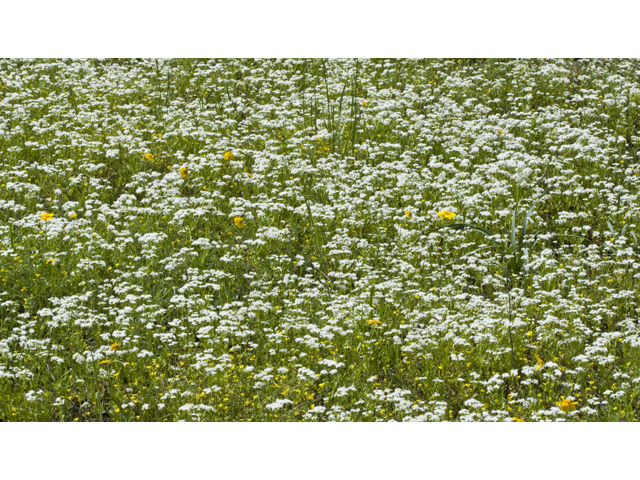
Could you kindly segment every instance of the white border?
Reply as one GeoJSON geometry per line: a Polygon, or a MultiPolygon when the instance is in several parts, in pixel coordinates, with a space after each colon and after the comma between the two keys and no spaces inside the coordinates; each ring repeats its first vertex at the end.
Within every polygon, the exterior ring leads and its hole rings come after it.
{"type": "Polygon", "coordinates": [[[476,0],[379,1],[327,0],[319,2],[248,0],[209,1],[123,0],[88,2],[84,0],[34,0],[23,2],[15,1],[3,3],[0,9],[0,57],[367,57],[640,57],[640,42],[637,37],[637,25],[640,3],[612,0],[605,3],[572,0],[506,1],[483,2],[476,0]]]}
{"type": "Polygon", "coordinates": [[[619,478],[635,471],[637,425],[630,423],[527,424],[515,423],[489,424],[404,424],[400,423],[318,424],[183,423],[163,424],[66,424],[27,423],[0,425],[0,445],[3,461],[3,478],[45,478],[53,480],[74,478],[107,479],[190,479],[194,478],[235,479],[411,479],[415,478],[442,479],[492,479],[509,478],[528,479],[619,478]]]}

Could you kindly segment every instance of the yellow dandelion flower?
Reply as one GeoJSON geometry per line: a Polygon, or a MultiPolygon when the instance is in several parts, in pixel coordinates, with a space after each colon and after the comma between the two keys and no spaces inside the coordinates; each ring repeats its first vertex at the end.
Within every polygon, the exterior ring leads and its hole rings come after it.
{"type": "Polygon", "coordinates": [[[406,216],[410,219],[412,218],[412,212],[409,210],[405,210],[405,212],[404,212],[406,216]]]}
{"type": "Polygon", "coordinates": [[[187,167],[181,167],[179,171],[180,175],[184,178],[188,176],[188,171],[187,167]]]}
{"type": "Polygon", "coordinates": [[[540,370],[543,366],[544,365],[544,361],[541,359],[536,355],[535,354],[536,361],[537,359],[538,364],[536,368],[536,370],[540,370]]]}
{"type": "Polygon", "coordinates": [[[77,214],[75,213],[71,213],[70,215],[69,213],[69,218],[71,218],[72,219],[77,217],[77,214]]]}
{"type": "Polygon", "coordinates": [[[120,346],[119,344],[115,343],[113,343],[112,345],[111,343],[110,350],[114,351],[119,350],[120,346]]]}
{"type": "Polygon", "coordinates": [[[40,214],[40,219],[47,221],[53,218],[54,216],[54,214],[52,213],[44,213],[40,214]]]}
{"type": "Polygon", "coordinates": [[[562,401],[556,402],[560,407],[561,410],[567,413],[568,413],[577,409],[576,408],[577,402],[568,400],[569,399],[563,399],[562,401]]]}
{"type": "Polygon", "coordinates": [[[56,260],[55,258],[51,258],[46,260],[46,264],[50,264],[55,262],[56,260]]]}
{"type": "Polygon", "coordinates": [[[245,224],[243,218],[241,217],[235,217],[234,219],[234,223],[238,229],[244,228],[245,224]]]}
{"type": "Polygon", "coordinates": [[[151,161],[153,160],[155,156],[151,153],[147,152],[149,153],[145,153],[145,155],[144,155],[147,160],[151,161]]]}
{"type": "Polygon", "coordinates": [[[234,159],[234,154],[232,152],[228,151],[224,153],[224,160],[227,161],[233,159],[234,159]]]}
{"type": "Polygon", "coordinates": [[[515,422],[525,422],[525,420],[518,418],[514,417],[511,419],[515,422]]]}
{"type": "Polygon", "coordinates": [[[381,324],[381,322],[377,319],[371,319],[373,320],[368,320],[367,323],[376,326],[380,326],[381,324]]]}
{"type": "Polygon", "coordinates": [[[436,215],[442,219],[452,219],[457,216],[455,213],[447,211],[448,210],[444,210],[439,213],[436,215]]]}

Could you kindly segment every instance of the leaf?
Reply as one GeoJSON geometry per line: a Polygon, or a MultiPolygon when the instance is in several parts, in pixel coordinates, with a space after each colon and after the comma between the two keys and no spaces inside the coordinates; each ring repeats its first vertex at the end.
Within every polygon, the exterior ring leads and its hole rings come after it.
{"type": "Polygon", "coordinates": [[[533,249],[540,239],[538,238],[537,238],[530,247],[532,249],[533,249]]]}
{"type": "MultiPolygon", "coordinates": [[[[523,256],[524,262],[523,260],[523,265],[528,265],[529,261],[529,251],[527,247],[523,248],[523,256]]],[[[525,267],[525,273],[529,272],[528,271],[528,268],[525,267]]]]}
{"type": "Polygon", "coordinates": [[[576,238],[589,241],[589,239],[588,238],[577,235],[569,234],[558,234],[554,233],[553,235],[559,237],[569,237],[576,238]]]}
{"type": "Polygon", "coordinates": [[[486,245],[482,247],[481,247],[458,257],[449,263],[444,266],[446,266],[451,265],[461,259],[476,252],[492,247],[492,245],[486,245]]]}
{"type": "Polygon", "coordinates": [[[623,225],[625,226],[623,227],[620,235],[623,236],[624,236],[624,234],[626,230],[629,225],[630,224],[625,224],[627,225],[623,225]]]}
{"type": "MultiPolygon", "coordinates": [[[[487,230],[477,226],[469,224],[462,223],[458,223],[456,224],[446,225],[443,227],[447,228],[451,228],[455,230],[462,230],[466,228],[468,228],[476,231],[483,234],[488,237],[492,237],[494,235],[487,231],[487,230]]],[[[489,239],[493,241],[491,238],[489,239]]]]}
{"type": "Polygon", "coordinates": [[[539,179],[534,186],[534,188],[540,184],[540,183],[544,181],[544,178],[546,174],[548,166],[545,166],[545,168],[542,174],[539,179]]]}
{"type": "MultiPolygon", "coordinates": [[[[533,201],[531,206],[527,212],[524,219],[523,224],[523,228],[520,237],[519,243],[521,249],[523,244],[529,218],[532,212],[534,207],[542,198],[545,195],[552,189],[549,186],[538,198],[533,201]]],[[[545,170],[546,173],[546,167],[545,170]]],[[[544,178],[544,173],[543,176],[544,178]]]]}
{"type": "Polygon", "coordinates": [[[529,209],[526,214],[523,222],[523,226],[519,241],[519,245],[521,249],[522,248],[527,228],[528,220],[533,210],[535,204],[534,202],[529,209]]]}
{"type": "Polygon", "coordinates": [[[516,218],[518,210],[519,202],[520,201],[517,201],[515,207],[512,213],[511,232],[510,231],[511,242],[512,248],[515,248],[516,244],[515,234],[516,224],[516,218]]]}

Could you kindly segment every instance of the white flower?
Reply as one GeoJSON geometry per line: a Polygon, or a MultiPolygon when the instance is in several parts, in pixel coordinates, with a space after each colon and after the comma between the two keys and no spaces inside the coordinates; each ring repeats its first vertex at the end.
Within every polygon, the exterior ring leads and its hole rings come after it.
{"type": "Polygon", "coordinates": [[[277,410],[281,409],[284,405],[288,404],[292,404],[294,403],[290,400],[286,399],[278,399],[273,403],[268,404],[267,403],[266,408],[272,410],[277,410]]]}

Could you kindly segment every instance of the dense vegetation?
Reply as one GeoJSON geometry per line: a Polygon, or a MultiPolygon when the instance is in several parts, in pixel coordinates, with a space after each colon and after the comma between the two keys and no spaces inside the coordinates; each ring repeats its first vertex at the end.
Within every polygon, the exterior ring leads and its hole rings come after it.
{"type": "Polygon", "coordinates": [[[638,223],[640,63],[626,60],[0,60],[0,418],[5,421],[346,420],[635,421],[640,377],[638,223]]]}

